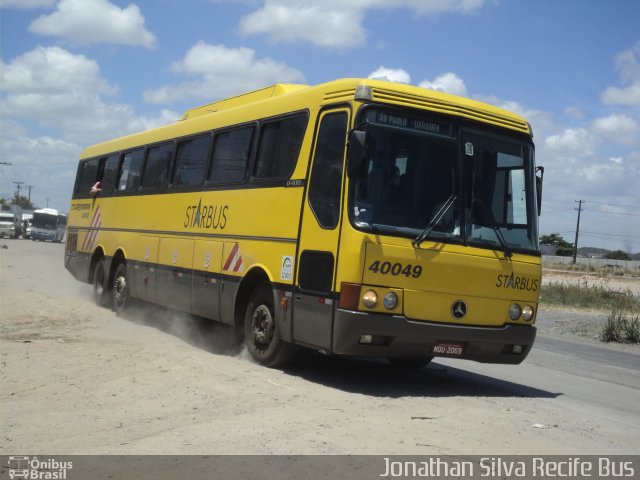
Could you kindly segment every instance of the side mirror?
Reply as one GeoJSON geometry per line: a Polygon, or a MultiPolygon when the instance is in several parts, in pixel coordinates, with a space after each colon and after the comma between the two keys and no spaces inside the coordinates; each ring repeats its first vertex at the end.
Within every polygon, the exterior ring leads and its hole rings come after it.
{"type": "Polygon", "coordinates": [[[538,215],[540,215],[541,210],[542,192],[544,172],[544,167],[540,166],[535,169],[536,177],[536,189],[537,201],[538,215]]]}
{"type": "Polygon", "coordinates": [[[349,178],[361,178],[364,174],[363,169],[367,155],[367,148],[368,140],[366,131],[356,130],[352,130],[349,134],[348,138],[347,153],[347,173],[349,178]]]}

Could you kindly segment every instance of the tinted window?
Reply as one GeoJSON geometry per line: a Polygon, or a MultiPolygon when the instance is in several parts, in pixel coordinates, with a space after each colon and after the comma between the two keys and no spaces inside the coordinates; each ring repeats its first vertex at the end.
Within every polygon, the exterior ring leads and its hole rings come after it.
{"type": "Polygon", "coordinates": [[[102,180],[102,194],[108,194],[112,192],[116,183],[118,163],[119,159],[119,154],[114,154],[108,157],[107,157],[104,164],[104,168],[102,180]]]}
{"type": "Polygon", "coordinates": [[[344,153],[346,137],[347,117],[346,113],[336,113],[325,116],[320,127],[310,180],[309,195],[309,203],[320,225],[326,228],[336,228],[339,219],[340,199],[344,153]]]}
{"type": "Polygon", "coordinates": [[[331,293],[333,280],[334,258],[332,252],[303,251],[300,258],[300,272],[299,283],[301,289],[325,293],[331,293]]]}
{"type": "Polygon", "coordinates": [[[100,159],[93,159],[88,161],[84,161],[80,163],[78,173],[78,180],[76,186],[76,194],[83,195],[88,195],[93,185],[98,181],[99,165],[100,159]]]}
{"type": "Polygon", "coordinates": [[[242,182],[245,178],[251,150],[251,146],[254,128],[252,126],[242,128],[218,134],[215,141],[212,162],[208,177],[209,182],[218,184],[223,183],[237,183],[242,182]]]}
{"type": "Polygon", "coordinates": [[[287,178],[291,173],[296,162],[304,134],[307,122],[307,116],[302,115],[291,117],[268,123],[263,126],[261,132],[259,150],[254,175],[258,179],[277,178],[287,178]]]}
{"type": "Polygon", "coordinates": [[[176,155],[176,163],[173,184],[177,186],[191,186],[200,185],[203,179],[208,157],[211,144],[211,135],[209,134],[179,142],[176,155]]]}
{"type": "Polygon", "coordinates": [[[142,181],[142,186],[152,188],[163,188],[167,183],[169,175],[173,153],[173,142],[157,145],[159,146],[150,147],[147,151],[147,158],[144,169],[144,173],[142,181]]]}
{"type": "Polygon", "coordinates": [[[143,148],[125,153],[123,159],[118,182],[118,191],[123,192],[135,192],[139,186],[144,153],[143,148]]]}

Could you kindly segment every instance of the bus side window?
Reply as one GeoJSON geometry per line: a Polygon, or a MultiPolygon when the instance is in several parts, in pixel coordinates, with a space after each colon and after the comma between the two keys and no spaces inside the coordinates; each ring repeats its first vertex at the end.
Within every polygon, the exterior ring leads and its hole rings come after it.
{"type": "Polygon", "coordinates": [[[80,196],[88,196],[92,186],[93,186],[98,179],[99,168],[100,164],[100,159],[94,159],[80,162],[80,166],[78,170],[78,179],[76,184],[75,195],[80,196]]]}
{"type": "Polygon", "coordinates": [[[249,158],[250,158],[254,127],[250,126],[236,129],[217,134],[215,139],[213,155],[208,177],[208,182],[216,184],[241,183],[245,180],[249,158]]]}
{"type": "Polygon", "coordinates": [[[132,193],[138,190],[140,182],[140,178],[144,154],[144,149],[140,149],[131,151],[125,153],[123,158],[118,181],[118,192],[132,193]]]}
{"type": "Polygon", "coordinates": [[[309,194],[309,202],[318,222],[322,227],[332,229],[336,227],[339,221],[340,205],[340,197],[345,144],[346,144],[347,115],[343,112],[326,115],[323,119],[319,131],[310,179],[309,194]]]}
{"type": "Polygon", "coordinates": [[[104,164],[104,168],[102,178],[102,190],[101,192],[103,195],[112,193],[116,182],[116,178],[119,160],[119,154],[112,154],[106,158],[104,164]]]}
{"type": "Polygon", "coordinates": [[[296,163],[308,121],[308,116],[304,114],[265,123],[261,128],[259,150],[254,171],[254,178],[262,180],[269,179],[286,179],[291,175],[296,163]]]}
{"type": "Polygon", "coordinates": [[[167,186],[173,156],[174,146],[174,142],[165,143],[147,148],[147,158],[145,163],[141,186],[144,187],[158,189],[167,186]]]}
{"type": "Polygon", "coordinates": [[[207,134],[188,139],[178,143],[176,154],[174,177],[172,183],[175,186],[197,186],[202,184],[211,146],[212,140],[211,134],[207,134]]]}

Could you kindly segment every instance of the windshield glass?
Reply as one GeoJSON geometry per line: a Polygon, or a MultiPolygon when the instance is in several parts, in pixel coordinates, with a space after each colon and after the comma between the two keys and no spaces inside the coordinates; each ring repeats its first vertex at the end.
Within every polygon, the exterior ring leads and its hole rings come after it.
{"type": "Polygon", "coordinates": [[[50,229],[55,229],[57,225],[57,220],[58,220],[57,216],[49,214],[41,213],[34,213],[32,221],[32,225],[39,228],[50,229]]]}
{"type": "Polygon", "coordinates": [[[353,179],[351,218],[354,225],[360,229],[413,238],[416,245],[426,240],[469,244],[492,249],[538,251],[537,214],[535,202],[535,182],[533,168],[533,150],[530,144],[477,131],[465,131],[452,122],[412,112],[369,108],[365,112],[368,153],[361,178],[353,179]]]}
{"type": "Polygon", "coordinates": [[[466,178],[471,177],[471,182],[467,184],[472,193],[471,214],[466,217],[468,243],[490,243],[496,246],[501,244],[500,235],[512,249],[538,250],[537,219],[537,208],[535,200],[535,185],[532,148],[528,145],[476,132],[465,133],[463,138],[464,146],[463,164],[466,178]]]}

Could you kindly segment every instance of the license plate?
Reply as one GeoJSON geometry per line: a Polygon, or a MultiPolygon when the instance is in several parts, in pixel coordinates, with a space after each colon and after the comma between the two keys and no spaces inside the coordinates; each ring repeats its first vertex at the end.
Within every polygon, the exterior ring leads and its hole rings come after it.
{"type": "Polygon", "coordinates": [[[432,349],[432,354],[442,356],[462,356],[464,349],[464,343],[449,342],[443,341],[437,341],[434,345],[432,349]]]}

